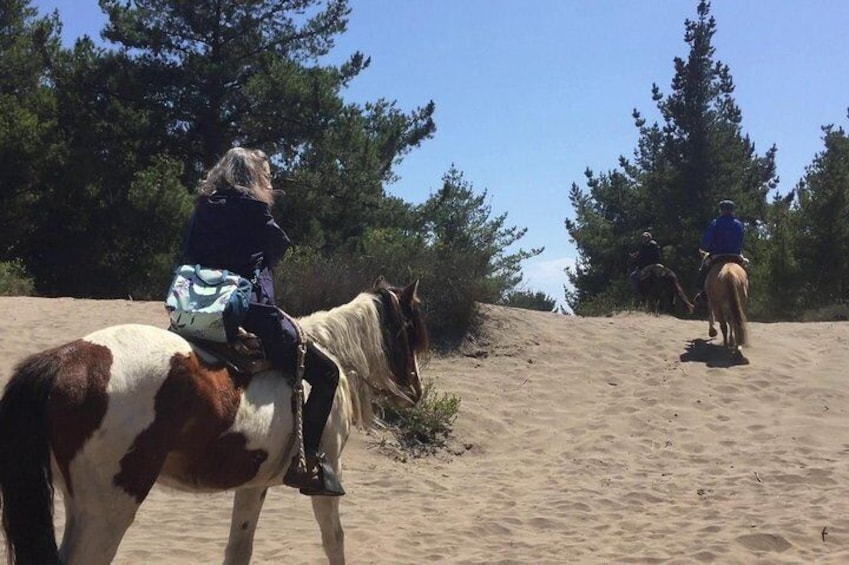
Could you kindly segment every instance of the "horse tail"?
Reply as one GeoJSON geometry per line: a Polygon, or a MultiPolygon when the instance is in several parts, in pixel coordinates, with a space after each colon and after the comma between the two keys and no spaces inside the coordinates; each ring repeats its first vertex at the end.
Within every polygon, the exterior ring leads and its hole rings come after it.
{"type": "Polygon", "coordinates": [[[688,312],[692,313],[694,310],[694,306],[692,302],[690,302],[686,294],[681,286],[677,277],[673,272],[673,279],[675,288],[677,293],[679,297],[687,308],[688,312]]]}
{"type": "Polygon", "coordinates": [[[676,274],[671,268],[665,267],[665,274],[672,282],[676,293],[686,307],[691,314],[694,310],[694,306],[689,300],[680,283],[676,274]]]}
{"type": "Polygon", "coordinates": [[[736,343],[737,346],[743,346],[748,345],[747,326],[747,320],[745,312],[743,308],[743,299],[742,295],[744,282],[734,272],[726,279],[729,286],[729,303],[735,329],[736,343]]]}
{"type": "Polygon", "coordinates": [[[0,401],[0,505],[2,509],[2,526],[5,532],[9,564],[59,564],[59,559],[53,524],[53,490],[47,410],[48,398],[56,377],[56,364],[51,362],[42,354],[37,354],[22,362],[6,386],[4,395],[0,401]]]}

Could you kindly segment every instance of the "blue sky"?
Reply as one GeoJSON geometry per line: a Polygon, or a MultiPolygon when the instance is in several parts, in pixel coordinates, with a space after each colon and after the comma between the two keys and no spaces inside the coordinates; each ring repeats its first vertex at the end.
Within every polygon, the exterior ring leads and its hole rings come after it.
{"type": "MultiPolygon", "coordinates": [[[[601,172],[616,167],[619,155],[631,155],[639,137],[630,114],[635,107],[651,120],[657,118],[649,90],[654,82],[667,94],[673,74],[673,57],[688,55],[683,36],[685,18],[695,19],[697,0],[351,0],[352,12],[347,33],[339,37],[332,59],[341,60],[356,49],[371,57],[372,65],[353,82],[345,97],[358,102],[383,98],[396,101],[403,110],[435,101],[436,136],[408,155],[396,171],[402,177],[387,190],[411,202],[421,202],[440,186],[441,177],[453,163],[478,191],[488,190],[493,215],[508,212],[507,224],[529,228],[521,247],[546,247],[544,254],[525,263],[526,287],[563,299],[564,268],[577,254],[564,228],[564,219],[572,216],[567,193],[573,181],[582,184],[586,167],[601,172]]],[[[759,155],[775,143],[781,192],[789,192],[822,147],[821,126],[832,123],[846,127],[849,90],[849,4],[843,0],[713,0],[711,12],[717,21],[716,58],[729,66],[736,85],[735,98],[743,113],[743,130],[755,143],[759,155]]],[[[97,39],[104,20],[96,0],[38,0],[33,3],[43,12],[59,9],[66,44],[85,32],[97,39]]]]}

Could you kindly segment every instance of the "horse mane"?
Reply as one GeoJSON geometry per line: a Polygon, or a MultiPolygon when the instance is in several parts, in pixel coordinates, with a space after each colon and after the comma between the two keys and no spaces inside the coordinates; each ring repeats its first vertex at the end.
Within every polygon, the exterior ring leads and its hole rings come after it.
{"type": "Polygon", "coordinates": [[[326,311],[319,311],[298,319],[307,336],[334,358],[341,368],[340,383],[348,383],[339,387],[343,390],[348,389],[352,405],[354,422],[363,428],[370,428],[376,421],[372,403],[379,392],[386,392],[401,397],[406,396],[392,379],[392,372],[387,356],[380,307],[381,297],[373,292],[363,292],[350,302],[326,311]]]}

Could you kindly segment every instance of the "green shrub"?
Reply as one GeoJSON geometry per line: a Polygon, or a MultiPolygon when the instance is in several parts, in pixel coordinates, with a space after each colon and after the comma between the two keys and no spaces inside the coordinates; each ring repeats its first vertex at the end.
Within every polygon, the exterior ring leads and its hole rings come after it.
{"type": "Polygon", "coordinates": [[[356,251],[339,251],[333,254],[326,254],[307,247],[299,247],[287,255],[276,270],[275,279],[278,301],[282,308],[293,315],[299,316],[341,305],[353,299],[358,293],[369,289],[376,279],[381,275],[393,284],[404,285],[419,280],[419,294],[431,337],[441,345],[465,334],[475,324],[478,302],[494,303],[501,290],[495,287],[493,281],[480,278],[470,269],[471,259],[456,254],[440,253],[409,236],[382,231],[364,239],[364,249],[356,251]]]}
{"type": "Polygon", "coordinates": [[[341,304],[369,286],[380,275],[394,284],[407,284],[418,279],[423,308],[432,337],[439,346],[452,347],[477,324],[478,303],[497,303],[521,282],[521,262],[541,253],[543,248],[508,252],[527,233],[525,229],[506,225],[506,213],[493,217],[485,190],[478,194],[453,165],[443,177],[443,186],[421,205],[413,206],[390,200],[383,203],[373,224],[354,230],[343,241],[329,242],[321,236],[321,230],[308,230],[315,235],[302,239],[321,251],[301,251],[293,254],[277,276],[277,288],[282,306],[296,316],[341,304]]]}
{"type": "Polygon", "coordinates": [[[437,392],[432,382],[427,382],[424,387],[422,399],[414,406],[403,408],[399,408],[386,402],[382,404],[384,421],[393,428],[402,445],[415,451],[444,446],[451,432],[459,410],[460,398],[456,396],[437,392]]]}
{"type": "Polygon", "coordinates": [[[614,282],[610,284],[606,290],[592,297],[578,302],[570,301],[570,305],[576,315],[590,317],[609,316],[619,311],[631,309],[636,306],[635,298],[629,288],[624,284],[614,282]]]}
{"type": "Polygon", "coordinates": [[[849,303],[838,303],[825,306],[815,309],[811,309],[803,312],[800,317],[801,321],[806,322],[833,321],[849,321],[849,303]]]}
{"type": "Polygon", "coordinates": [[[349,302],[359,293],[371,286],[380,273],[366,273],[356,258],[340,254],[332,255],[325,254],[305,246],[298,246],[288,253],[284,259],[275,270],[275,286],[278,305],[293,316],[300,316],[327,309],[349,302]]]}
{"type": "Polygon", "coordinates": [[[420,297],[431,335],[440,341],[444,338],[464,335],[473,323],[479,302],[494,302],[499,295],[492,280],[482,277],[480,263],[483,259],[472,253],[449,249],[429,244],[417,234],[395,229],[370,230],[363,239],[364,252],[359,256],[359,263],[365,271],[381,274],[388,280],[398,284],[405,284],[419,279],[420,297]]]}
{"type": "Polygon", "coordinates": [[[548,312],[554,311],[556,306],[556,299],[541,291],[523,290],[517,290],[507,294],[500,304],[511,307],[548,312]]]}
{"type": "Polygon", "coordinates": [[[22,263],[16,259],[12,261],[0,262],[0,295],[5,296],[30,296],[34,294],[34,281],[27,273],[22,263]]]}

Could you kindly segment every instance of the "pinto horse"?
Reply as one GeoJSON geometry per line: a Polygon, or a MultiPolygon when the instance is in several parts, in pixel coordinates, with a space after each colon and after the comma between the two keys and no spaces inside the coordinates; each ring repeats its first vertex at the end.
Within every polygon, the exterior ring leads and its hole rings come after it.
{"type": "Polygon", "coordinates": [[[712,265],[708,274],[705,287],[708,299],[709,319],[709,336],[714,337],[718,334],[713,323],[718,320],[723,337],[723,346],[732,349],[735,355],[741,355],[740,347],[748,345],[747,319],[745,311],[748,298],[748,278],[745,269],[735,261],[721,260],[712,265]]]}
{"type": "MultiPolygon", "coordinates": [[[[2,521],[10,564],[98,565],[112,562],[123,536],[155,482],[190,492],[236,491],[224,564],[249,563],[255,531],[267,488],[280,484],[292,458],[293,432],[292,388],[282,373],[272,370],[250,375],[239,374],[170,331],[145,325],[120,325],[102,329],[70,343],[32,355],[17,366],[0,403],[0,493],[2,500],[2,521]],[[66,520],[61,546],[57,548],[53,524],[54,485],[63,491],[66,520]]],[[[417,356],[429,346],[415,283],[398,289],[382,280],[347,304],[299,319],[305,335],[337,360],[341,374],[334,402],[321,442],[330,465],[340,474],[342,452],[352,424],[369,425],[373,422],[372,401],[375,394],[386,394],[398,405],[413,405],[423,396],[417,356]]],[[[344,564],[344,536],[336,497],[313,496],[311,501],[329,563],[344,564]]]]}

